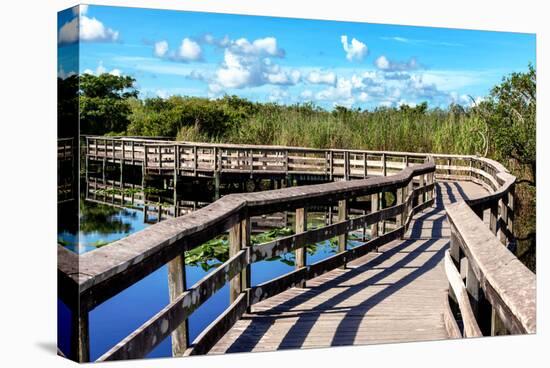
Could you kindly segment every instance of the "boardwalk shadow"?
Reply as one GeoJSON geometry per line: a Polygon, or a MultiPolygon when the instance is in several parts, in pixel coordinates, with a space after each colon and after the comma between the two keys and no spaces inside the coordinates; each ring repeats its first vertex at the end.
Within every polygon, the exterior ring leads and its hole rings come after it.
{"type": "MultiPolygon", "coordinates": [[[[385,283],[386,287],[354,307],[339,307],[342,303],[368,287],[374,285],[381,286],[380,282],[417,260],[420,255],[424,254],[434,244],[441,233],[441,228],[444,218],[434,222],[433,233],[435,239],[427,239],[419,244],[418,240],[405,240],[382,253],[373,259],[355,269],[340,275],[320,286],[312,288],[280,304],[269,311],[256,313],[257,317],[266,316],[262,318],[253,318],[249,324],[227,350],[227,352],[248,352],[254,349],[273,324],[275,319],[288,318],[296,318],[296,320],[282,339],[276,349],[289,349],[302,347],[306,338],[320,318],[321,314],[334,313],[346,313],[336,329],[331,345],[352,345],[357,332],[361,318],[357,318],[358,314],[363,314],[425,273],[437,266],[443,257],[446,246],[434,252],[430,253],[430,257],[419,267],[409,267],[413,271],[391,283],[385,283]],[[400,252],[406,253],[402,258],[389,267],[381,268],[380,272],[357,284],[347,287],[342,286],[361,273],[374,268],[379,268],[386,261],[400,252]],[[323,293],[336,288],[341,288],[343,291],[312,308],[300,309],[298,307],[323,293]],[[280,315],[290,311],[299,316],[280,315]]],[[[419,217],[415,222],[421,222],[423,218],[428,218],[440,212],[441,208],[435,207],[419,217]]]]}
{"type": "Polygon", "coordinates": [[[444,203],[453,203],[463,198],[469,198],[459,183],[439,182],[435,187],[437,199],[433,207],[417,215],[411,225],[410,238],[396,243],[375,258],[354,269],[336,276],[332,279],[292,297],[266,311],[257,311],[246,326],[225,352],[248,352],[262,345],[262,337],[271,334],[270,338],[280,342],[268,350],[301,348],[323,315],[336,314],[343,317],[338,322],[331,339],[327,340],[329,345],[354,345],[363,317],[372,309],[441,263],[448,244],[435,243],[444,237],[442,231],[445,222],[444,203]],[[343,306],[345,301],[349,301],[368,287],[373,285],[382,288],[357,304],[350,306],[343,306]],[[282,322],[285,318],[291,326],[287,330],[283,330],[284,336],[274,336],[270,329],[276,321],[282,322]],[[354,285],[346,285],[360,274],[375,269],[380,271],[354,285]],[[300,308],[318,297],[322,302],[312,307],[300,308]],[[383,263],[402,252],[398,259],[388,266],[383,263]],[[404,269],[411,270],[396,279],[397,272],[404,269]],[[323,299],[323,293],[330,292],[331,297],[323,299]],[[424,261],[418,265],[420,257],[424,261]],[[334,290],[340,291],[334,296],[334,290]],[[431,230],[427,235],[427,229],[431,230]]]}

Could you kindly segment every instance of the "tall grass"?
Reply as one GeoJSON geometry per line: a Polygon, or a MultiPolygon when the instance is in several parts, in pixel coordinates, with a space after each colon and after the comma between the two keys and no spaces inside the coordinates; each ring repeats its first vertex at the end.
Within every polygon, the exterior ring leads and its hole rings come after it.
{"type": "MultiPolygon", "coordinates": [[[[475,154],[483,151],[483,142],[478,132],[485,124],[473,115],[434,111],[423,114],[409,114],[394,110],[385,110],[370,112],[349,111],[344,113],[334,113],[322,111],[303,111],[299,109],[277,109],[263,109],[228,130],[224,136],[215,140],[231,143],[252,144],[266,144],[323,148],[338,148],[405,151],[464,154],[475,154]]],[[[187,128],[184,134],[180,134],[178,138],[197,139],[203,140],[207,137],[190,134],[187,128]]]]}

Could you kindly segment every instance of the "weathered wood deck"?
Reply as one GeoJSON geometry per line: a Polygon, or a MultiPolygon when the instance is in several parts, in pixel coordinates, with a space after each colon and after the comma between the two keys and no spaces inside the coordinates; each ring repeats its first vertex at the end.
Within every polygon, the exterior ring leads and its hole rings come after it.
{"type": "MultiPolygon", "coordinates": [[[[230,194],[190,214],[166,220],[91,252],[78,256],[58,245],[58,285],[61,299],[73,310],[70,358],[81,362],[90,361],[88,312],[167,263],[169,270],[170,303],[102,355],[97,361],[143,358],[171,334],[173,356],[240,351],[269,350],[369,343],[428,340],[508,334],[536,333],[536,276],[514,256],[515,178],[499,162],[475,156],[336,150],[324,150],[320,155],[323,169],[307,169],[327,174],[332,183],[291,187],[254,193],[230,194]],[[185,261],[182,254],[219,235],[229,233],[229,260],[190,287],[186,283],[185,261]],[[296,211],[295,234],[258,244],[251,241],[253,217],[273,214],[281,211],[296,211]],[[215,293],[228,283],[230,305],[191,342],[188,333],[188,318],[215,293]],[[258,285],[251,285],[252,264],[291,252],[295,252],[295,270],[258,285]],[[337,222],[308,230],[308,209],[329,205],[337,208],[337,222]],[[336,254],[315,263],[307,262],[306,245],[334,239],[339,249],[336,254]],[[368,229],[372,238],[351,249],[347,241],[349,232],[368,229]],[[363,202],[363,215],[350,213],[352,203],[363,202]],[[381,199],[391,192],[395,199],[390,205],[381,199]],[[369,161],[369,156],[376,157],[378,172],[369,161]],[[359,164],[359,177],[355,177],[353,168],[359,164]]],[[[296,155],[315,155],[320,151],[305,148],[237,146],[194,144],[191,150],[198,156],[190,160],[180,153],[188,148],[186,143],[142,142],[147,167],[150,152],[163,169],[169,162],[175,181],[182,164],[192,166],[193,175],[198,175],[200,152],[215,151],[210,171],[225,173],[224,163],[251,177],[257,168],[267,173],[274,167],[262,158],[272,154],[290,159],[296,155]]],[[[128,163],[127,146],[131,147],[131,162],[140,156],[135,141],[101,138],[88,148],[87,158],[104,150],[102,161],[123,164],[128,163]]]]}
{"type": "Polygon", "coordinates": [[[336,269],[309,281],[306,288],[293,288],[252,306],[252,312],[244,315],[209,353],[214,354],[233,352],[270,351],[283,349],[306,348],[447,339],[448,335],[444,318],[449,283],[443,265],[445,251],[449,245],[450,231],[443,205],[456,202],[467,196],[471,198],[487,194],[485,188],[470,182],[439,182],[436,188],[437,198],[435,206],[415,215],[404,240],[396,240],[380,247],[378,252],[370,253],[350,263],[347,269],[336,269]]]}

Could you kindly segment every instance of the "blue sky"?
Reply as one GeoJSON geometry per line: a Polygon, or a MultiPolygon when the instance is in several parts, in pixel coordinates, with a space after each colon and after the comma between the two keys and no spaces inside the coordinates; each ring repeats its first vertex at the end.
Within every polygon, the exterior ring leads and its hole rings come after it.
{"type": "Polygon", "coordinates": [[[215,98],[227,94],[234,94],[256,101],[271,101],[285,104],[312,102],[329,109],[336,105],[367,108],[405,104],[413,105],[425,101],[431,106],[446,106],[450,103],[471,104],[470,97],[480,99],[508,73],[526,70],[529,62],[535,64],[536,35],[528,34],[312,20],[100,6],[81,6],[80,11],[72,9],[59,13],[58,26],[59,50],[59,75],[63,77],[72,73],[108,73],[129,75],[135,78],[141,97],[189,95],[215,98]],[[70,56],[79,53],[79,61],[70,56]]]}

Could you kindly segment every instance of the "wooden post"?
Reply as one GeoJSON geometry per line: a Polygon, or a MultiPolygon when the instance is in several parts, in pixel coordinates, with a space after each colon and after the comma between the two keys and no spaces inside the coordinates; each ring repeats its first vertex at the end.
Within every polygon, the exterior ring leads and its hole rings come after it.
{"type": "Polygon", "coordinates": [[[363,177],[366,178],[367,178],[368,174],[367,166],[368,167],[367,152],[363,153],[364,170],[364,174],[363,177]]]}
{"type": "Polygon", "coordinates": [[[158,154],[159,168],[159,174],[161,173],[162,163],[162,146],[160,145],[157,146],[158,150],[158,154]]]}
{"type": "MultiPolygon", "coordinates": [[[[251,221],[249,217],[241,221],[241,248],[245,249],[251,245],[251,221]]],[[[249,264],[242,270],[241,275],[241,291],[244,291],[248,293],[251,287],[251,265],[249,264]]],[[[250,312],[250,303],[248,303],[247,311],[250,312]]],[[[250,296],[248,296],[248,300],[250,300],[250,296]]]]}
{"type": "MultiPolygon", "coordinates": [[[[374,213],[378,211],[380,197],[380,193],[375,193],[371,195],[371,213],[374,213]]],[[[371,239],[374,239],[378,237],[379,233],[379,231],[378,222],[376,222],[371,225],[371,239]]]]}
{"type": "Polygon", "coordinates": [[[102,164],[102,176],[103,182],[105,185],[106,179],[106,157],[103,157],[102,164]]]}
{"type": "MultiPolygon", "coordinates": [[[[420,180],[419,187],[423,190],[426,184],[425,181],[425,174],[421,174],[419,178],[420,180]]],[[[419,204],[424,204],[422,203],[426,202],[426,192],[424,191],[420,196],[419,204]]]]}
{"type": "MultiPolygon", "coordinates": [[[[122,157],[120,161],[120,186],[122,190],[123,188],[123,183],[122,185],[123,179],[124,164],[125,156],[125,144],[124,140],[121,140],[122,150],[122,157]]],[[[124,199],[124,191],[121,192],[122,199],[124,199]]],[[[124,200],[122,200],[122,205],[124,202],[124,200]]]]}
{"type": "MultiPolygon", "coordinates": [[[[404,215],[404,214],[406,210],[406,206],[405,206],[402,212],[396,216],[396,222],[397,228],[401,227],[403,226],[405,221],[406,221],[406,215],[404,215]]],[[[403,203],[404,197],[404,191],[403,187],[400,187],[396,189],[396,205],[399,205],[403,203]]],[[[403,237],[405,232],[403,231],[401,236],[401,240],[403,237]]]]}
{"type": "Polygon", "coordinates": [[[179,147],[178,145],[174,145],[173,150],[174,148],[174,175],[173,179],[174,183],[173,187],[175,192],[177,189],[178,174],[180,163],[179,147]]]}
{"type": "MultiPolygon", "coordinates": [[[[241,250],[242,242],[242,236],[241,223],[239,222],[232,227],[229,232],[229,257],[233,257],[235,255],[241,250]]],[[[234,302],[242,291],[242,274],[237,274],[230,282],[230,305],[234,302]]]]}
{"type": "Polygon", "coordinates": [[[495,309],[493,308],[492,307],[491,314],[491,336],[495,336],[506,335],[508,334],[508,332],[502,321],[498,316],[495,309]]]}
{"type": "Polygon", "coordinates": [[[496,235],[497,235],[498,229],[497,230],[498,220],[498,202],[493,203],[495,204],[491,204],[490,211],[490,222],[489,227],[492,233],[496,235]]]}
{"type": "MultiPolygon", "coordinates": [[[[380,195],[380,200],[379,209],[381,210],[385,208],[386,208],[386,192],[381,192],[380,195]]],[[[381,220],[379,231],[383,234],[387,233],[386,232],[386,222],[384,219],[382,222],[381,220]]]]}
{"type": "Polygon", "coordinates": [[[82,309],[79,311],[71,311],[72,315],[71,327],[72,331],[71,348],[71,354],[75,361],[82,363],[90,361],[90,352],[89,329],[88,311],[82,309]]]}
{"type": "Polygon", "coordinates": [[[509,190],[507,197],[508,201],[507,220],[507,226],[508,230],[512,237],[511,241],[515,241],[514,236],[514,220],[515,192],[515,185],[512,185],[509,190]]]}
{"type": "MultiPolygon", "coordinates": [[[[307,208],[297,208],[295,214],[296,214],[295,223],[295,233],[298,234],[307,231],[307,208]]],[[[299,248],[295,252],[295,268],[298,269],[306,267],[307,262],[306,257],[307,259],[306,247],[299,248]]],[[[299,283],[298,287],[304,288],[306,285],[305,280],[303,280],[299,283]]]]}
{"type": "Polygon", "coordinates": [[[409,167],[409,156],[407,155],[405,155],[404,159],[405,163],[405,167],[409,167]]]}
{"type": "Polygon", "coordinates": [[[451,223],[451,233],[449,251],[450,255],[458,269],[460,272],[460,262],[463,256],[463,253],[461,249],[458,241],[455,227],[451,223]]]}
{"type": "Polygon", "coordinates": [[[285,177],[287,177],[288,179],[289,165],[289,154],[288,150],[285,150],[285,155],[284,159],[285,165],[285,177]]]}
{"type": "Polygon", "coordinates": [[[144,142],[144,161],[142,169],[143,179],[143,184],[145,181],[145,177],[147,173],[148,159],[148,147],[144,142]]]}
{"type": "MultiPolygon", "coordinates": [[[[183,254],[174,258],[172,261],[168,262],[168,279],[170,302],[172,302],[180,296],[187,288],[186,283],[185,258],[183,254]]],[[[172,356],[177,357],[183,356],[184,352],[188,348],[189,344],[188,323],[187,317],[171,334],[172,340],[172,356]]]]}
{"type": "MultiPolygon", "coordinates": [[[[460,247],[459,242],[456,236],[456,231],[453,225],[451,223],[451,235],[450,240],[449,253],[457,269],[460,274],[461,266],[460,268],[461,260],[463,257],[463,253],[460,247]]],[[[454,292],[452,287],[449,282],[448,291],[449,289],[449,296],[454,302],[458,308],[458,300],[454,292]]]]}
{"type": "Polygon", "coordinates": [[[503,226],[505,229],[499,227],[498,232],[498,236],[500,240],[501,243],[506,246],[507,244],[507,239],[505,230],[507,229],[508,221],[508,196],[506,195],[505,194],[499,202],[500,210],[500,217],[502,221],[503,226]]]}
{"type": "Polygon", "coordinates": [[[333,171],[334,173],[333,166],[333,152],[331,149],[329,152],[329,165],[330,173],[329,177],[330,181],[333,181],[333,171]]]}
{"type": "Polygon", "coordinates": [[[194,175],[196,178],[197,174],[198,164],[197,160],[198,160],[197,146],[195,146],[193,147],[193,151],[194,159],[193,157],[194,167],[194,175]]]}
{"type": "Polygon", "coordinates": [[[476,277],[472,267],[468,262],[466,281],[466,288],[469,295],[473,313],[483,334],[486,335],[490,334],[491,326],[491,305],[485,298],[479,281],[476,277]]]}
{"type": "Polygon", "coordinates": [[[215,190],[214,199],[217,200],[220,198],[220,175],[219,171],[216,171],[214,174],[214,184],[215,190]]]}
{"type": "MultiPolygon", "coordinates": [[[[434,183],[433,178],[433,173],[431,172],[425,175],[427,175],[427,184],[430,185],[434,183]]],[[[431,200],[433,198],[434,194],[435,185],[431,190],[427,192],[427,200],[431,200]]]]}
{"type": "Polygon", "coordinates": [[[382,155],[382,174],[383,176],[387,176],[387,170],[386,155],[384,152],[382,155]]]}
{"type": "Polygon", "coordinates": [[[346,151],[344,153],[344,180],[347,181],[349,180],[350,170],[349,153],[350,152],[346,151]]]}
{"type": "Polygon", "coordinates": [[[407,218],[408,217],[410,212],[413,208],[415,204],[414,203],[414,198],[413,194],[414,190],[414,185],[412,177],[407,186],[407,196],[411,195],[411,200],[408,204],[407,208],[408,210],[406,214],[407,218]]]}
{"type": "MultiPolygon", "coordinates": [[[[348,204],[347,200],[340,200],[338,203],[338,222],[346,221],[348,218],[348,204]]],[[[338,252],[340,253],[346,251],[347,247],[348,233],[346,232],[338,236],[338,252]]],[[[347,268],[345,262],[341,268],[343,269],[347,268]]]]}
{"type": "Polygon", "coordinates": [[[251,150],[253,149],[249,150],[249,155],[250,171],[250,178],[254,177],[253,176],[253,150],[251,150]]]}
{"type": "Polygon", "coordinates": [[[132,166],[135,166],[135,144],[133,140],[131,142],[131,154],[132,166]]]}

